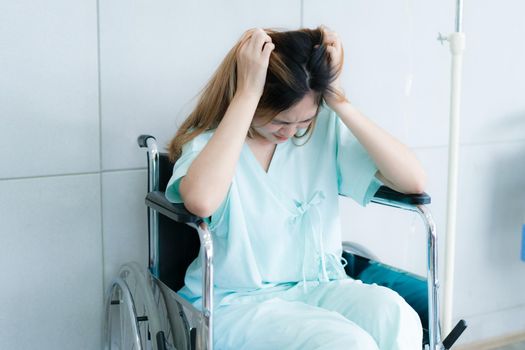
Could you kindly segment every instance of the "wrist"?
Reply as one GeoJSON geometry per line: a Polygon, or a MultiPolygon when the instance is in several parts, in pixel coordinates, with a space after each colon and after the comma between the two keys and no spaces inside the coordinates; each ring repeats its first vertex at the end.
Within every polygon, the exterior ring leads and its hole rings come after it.
{"type": "Polygon", "coordinates": [[[258,104],[261,97],[261,93],[253,92],[255,91],[243,90],[238,90],[235,92],[234,99],[244,100],[247,101],[254,102],[258,104]]]}
{"type": "Polygon", "coordinates": [[[329,106],[334,106],[334,107],[339,104],[341,104],[345,102],[349,102],[346,96],[344,89],[338,84],[332,84],[328,90],[325,95],[325,100],[329,106]]]}
{"type": "Polygon", "coordinates": [[[339,115],[343,113],[344,110],[346,112],[351,111],[356,109],[344,95],[342,96],[333,96],[330,98],[325,98],[326,103],[330,109],[331,109],[339,115]]]}
{"type": "Polygon", "coordinates": [[[230,102],[228,109],[239,111],[239,114],[244,116],[251,121],[253,118],[259,102],[261,98],[257,94],[246,92],[237,91],[230,102]]]}

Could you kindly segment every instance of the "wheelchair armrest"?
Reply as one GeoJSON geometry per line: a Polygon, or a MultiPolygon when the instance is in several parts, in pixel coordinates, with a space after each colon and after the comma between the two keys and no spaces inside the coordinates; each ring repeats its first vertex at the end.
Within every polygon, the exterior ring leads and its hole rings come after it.
{"type": "Polygon", "coordinates": [[[431,203],[431,197],[427,193],[417,194],[406,194],[398,192],[386,186],[381,186],[375,194],[371,201],[379,204],[396,203],[404,205],[422,205],[431,203]]]}
{"type": "Polygon", "coordinates": [[[194,224],[198,225],[203,222],[203,219],[190,213],[185,207],[184,204],[180,203],[177,204],[169,202],[165,197],[165,193],[161,191],[154,191],[147,194],[145,201],[147,206],[152,208],[162,214],[178,222],[189,224],[194,224]]]}

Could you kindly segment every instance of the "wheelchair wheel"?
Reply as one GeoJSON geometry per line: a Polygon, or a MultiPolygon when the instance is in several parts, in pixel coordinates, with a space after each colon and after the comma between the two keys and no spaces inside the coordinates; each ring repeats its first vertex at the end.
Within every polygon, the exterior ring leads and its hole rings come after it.
{"type": "Polygon", "coordinates": [[[106,299],[106,306],[104,344],[105,350],[125,350],[129,349],[140,350],[174,350],[171,328],[164,300],[161,292],[148,272],[135,263],[129,263],[122,266],[117,277],[112,283],[106,299]]]}

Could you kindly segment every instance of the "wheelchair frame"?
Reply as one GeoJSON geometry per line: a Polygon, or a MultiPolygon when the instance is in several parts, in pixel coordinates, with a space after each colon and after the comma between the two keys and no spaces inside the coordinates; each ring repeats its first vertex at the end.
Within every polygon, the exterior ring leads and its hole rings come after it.
{"type": "MultiPolygon", "coordinates": [[[[168,310],[168,314],[178,314],[189,331],[191,339],[184,340],[192,349],[200,349],[213,350],[213,241],[211,233],[203,219],[188,212],[182,204],[173,204],[166,199],[163,192],[159,191],[159,153],[155,138],[149,135],[140,135],[137,142],[141,148],[147,148],[148,162],[148,193],[145,200],[148,210],[149,238],[149,258],[148,267],[153,281],[160,287],[168,310]],[[159,273],[159,253],[158,249],[159,235],[159,213],[175,221],[187,224],[195,229],[199,236],[203,270],[202,283],[202,310],[197,309],[158,279],[159,273]],[[184,311],[189,313],[189,318],[184,311]]],[[[438,255],[436,226],[430,211],[426,206],[432,201],[426,193],[414,195],[402,194],[384,186],[378,190],[371,202],[417,213],[424,222],[427,233],[427,275],[429,343],[428,348],[432,350],[438,350],[449,349],[466,327],[466,323],[462,319],[447,337],[442,341],[440,330],[437,261],[438,255]]],[[[166,349],[162,332],[153,335],[158,349],[166,349]]],[[[107,298],[107,305],[113,304],[111,291],[107,298]]],[[[133,315],[134,307],[128,306],[130,315],[133,315]]],[[[117,277],[118,285],[122,286],[122,281],[117,277]]],[[[106,331],[106,338],[111,337],[106,331]]]]}

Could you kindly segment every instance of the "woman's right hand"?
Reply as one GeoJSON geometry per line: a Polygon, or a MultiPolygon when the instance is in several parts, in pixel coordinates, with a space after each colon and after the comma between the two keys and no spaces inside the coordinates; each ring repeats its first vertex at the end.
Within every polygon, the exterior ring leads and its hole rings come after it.
{"type": "Polygon", "coordinates": [[[240,41],[241,43],[237,55],[237,93],[252,95],[261,98],[264,88],[270,55],[275,47],[270,36],[263,29],[257,28],[246,31],[240,41]]]}

